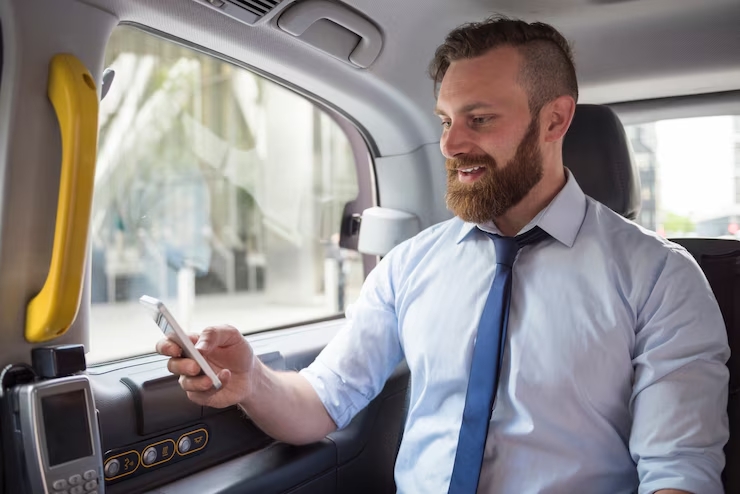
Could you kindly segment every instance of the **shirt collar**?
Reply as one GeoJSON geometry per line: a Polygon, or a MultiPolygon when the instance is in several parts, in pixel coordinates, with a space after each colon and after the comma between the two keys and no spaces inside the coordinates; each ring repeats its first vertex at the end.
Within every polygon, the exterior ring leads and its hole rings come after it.
{"type": "MultiPolygon", "coordinates": [[[[541,228],[558,241],[569,247],[573,245],[586,214],[586,197],[570,170],[566,168],[566,184],[551,202],[542,210],[524,227],[520,230],[519,235],[537,226],[541,228]]],[[[493,222],[479,224],[464,222],[457,238],[457,243],[463,241],[471,231],[478,227],[483,230],[492,233],[501,234],[493,222]]]]}

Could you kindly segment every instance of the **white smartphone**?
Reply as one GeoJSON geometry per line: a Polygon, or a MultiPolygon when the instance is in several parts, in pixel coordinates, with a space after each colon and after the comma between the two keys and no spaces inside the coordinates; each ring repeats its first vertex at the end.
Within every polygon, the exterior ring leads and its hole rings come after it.
{"type": "Polygon", "coordinates": [[[215,389],[220,389],[222,384],[214,371],[201,354],[195,347],[187,335],[161,300],[145,295],[139,299],[140,303],[148,309],[157,325],[166,337],[176,342],[181,348],[184,356],[192,359],[196,361],[202,370],[211,380],[215,389]]]}

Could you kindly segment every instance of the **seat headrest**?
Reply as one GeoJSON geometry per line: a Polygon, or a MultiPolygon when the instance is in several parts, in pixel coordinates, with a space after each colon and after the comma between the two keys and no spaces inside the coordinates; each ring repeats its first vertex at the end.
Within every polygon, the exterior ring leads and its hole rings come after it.
{"type": "Polygon", "coordinates": [[[585,194],[602,203],[624,217],[634,220],[639,212],[641,199],[639,173],[632,158],[631,148],[623,126],[615,112],[606,105],[577,105],[574,117],[563,143],[563,163],[573,174],[585,194]]]}

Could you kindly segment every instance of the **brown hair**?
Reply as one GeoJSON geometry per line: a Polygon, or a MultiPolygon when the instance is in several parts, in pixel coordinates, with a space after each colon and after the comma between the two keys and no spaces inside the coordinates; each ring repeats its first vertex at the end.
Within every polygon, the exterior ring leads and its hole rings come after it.
{"type": "Polygon", "coordinates": [[[451,63],[458,60],[479,57],[496,47],[507,46],[516,47],[522,55],[523,61],[520,76],[521,85],[527,90],[530,110],[534,116],[547,103],[562,95],[569,95],[578,101],[578,86],[572,52],[567,40],[553,27],[544,23],[530,23],[501,16],[493,16],[481,22],[469,23],[460,26],[449,33],[442,45],[438,47],[429,68],[429,73],[434,82],[436,91],[451,63]]]}

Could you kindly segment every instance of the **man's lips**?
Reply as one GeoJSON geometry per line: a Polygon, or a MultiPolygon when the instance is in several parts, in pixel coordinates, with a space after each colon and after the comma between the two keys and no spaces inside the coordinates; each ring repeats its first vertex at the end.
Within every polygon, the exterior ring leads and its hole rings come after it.
{"type": "Polygon", "coordinates": [[[486,167],[482,165],[477,165],[473,166],[465,166],[456,168],[458,180],[462,183],[473,183],[481,177],[486,173],[486,167]]]}

